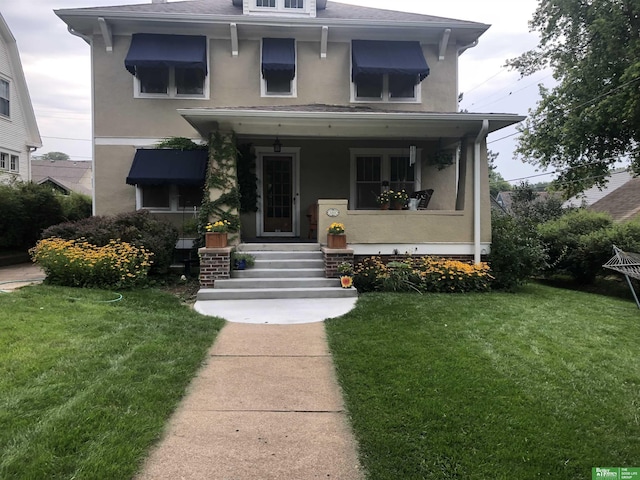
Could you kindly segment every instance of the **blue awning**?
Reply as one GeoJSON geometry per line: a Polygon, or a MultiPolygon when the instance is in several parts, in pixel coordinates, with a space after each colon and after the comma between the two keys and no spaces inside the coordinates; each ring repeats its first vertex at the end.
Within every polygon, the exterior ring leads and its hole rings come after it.
{"type": "Polygon", "coordinates": [[[262,48],[262,73],[264,78],[269,72],[279,72],[287,75],[292,80],[295,76],[295,44],[294,39],[288,38],[264,38],[262,48]]]}
{"type": "Polygon", "coordinates": [[[126,183],[132,185],[179,185],[183,186],[190,185],[204,185],[208,158],[208,150],[192,150],[150,149],[137,149],[129,174],[126,179],[126,183]]]}
{"type": "Polygon", "coordinates": [[[126,69],[135,76],[137,67],[171,67],[192,68],[200,70],[207,75],[207,59],[206,36],[147,34],[133,34],[129,50],[124,62],[126,69]]]}
{"type": "Polygon", "coordinates": [[[412,77],[416,85],[429,75],[430,71],[419,42],[415,41],[392,41],[352,40],[352,78],[355,82],[360,77],[369,75],[380,75],[385,74],[412,77]]]}

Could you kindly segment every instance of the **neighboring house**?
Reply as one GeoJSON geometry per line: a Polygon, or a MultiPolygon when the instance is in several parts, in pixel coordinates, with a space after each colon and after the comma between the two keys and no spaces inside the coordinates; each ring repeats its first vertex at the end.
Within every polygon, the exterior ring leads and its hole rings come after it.
{"type": "MultiPolygon", "coordinates": [[[[507,213],[512,213],[513,209],[513,191],[502,191],[504,192],[499,192],[495,199],[496,204],[504,211],[507,213]]],[[[532,192],[535,197],[532,197],[534,202],[545,202],[554,197],[560,199],[560,193],[551,193],[544,191],[538,192],[534,191],[532,192]]]]}
{"type": "Polygon", "coordinates": [[[613,172],[609,175],[607,184],[604,187],[594,186],[586,190],[582,193],[571,198],[562,205],[565,207],[588,207],[599,201],[627,183],[627,182],[633,178],[631,174],[625,170],[619,170],[613,172]]]}
{"type": "Polygon", "coordinates": [[[31,154],[34,150],[42,146],[41,140],[21,63],[16,41],[2,15],[0,13],[0,182],[27,181],[31,180],[31,170],[30,166],[31,154]]]}
{"type": "Polygon", "coordinates": [[[588,209],[594,211],[607,213],[611,215],[616,222],[622,222],[640,218],[640,177],[635,178],[631,178],[623,184],[605,196],[589,206],[588,209]]]}
{"type": "Polygon", "coordinates": [[[359,255],[401,252],[479,257],[490,250],[491,237],[486,135],[524,119],[514,114],[464,113],[458,111],[458,57],[477,44],[488,24],[356,6],[321,0],[198,0],[167,3],[155,0],[149,4],[56,10],[71,32],[91,45],[94,110],[94,207],[97,214],[109,214],[146,208],[179,224],[183,212],[199,204],[207,156],[197,153],[144,150],[164,138],[178,136],[207,141],[215,131],[239,145],[251,144],[256,157],[258,212],[242,213],[242,239],[306,237],[316,227],[320,241],[331,221],[345,222],[349,246],[359,255]],[[381,211],[375,197],[386,186],[411,192],[434,189],[427,210],[381,211]],[[320,204],[317,226],[311,224],[309,210],[320,204]]]}
{"type": "Polygon", "coordinates": [[[44,160],[31,160],[32,174],[32,182],[39,184],[47,184],[64,194],[69,194],[73,192],[91,196],[92,194],[92,166],[91,162],[83,161],[57,160],[58,161],[44,160]]]}

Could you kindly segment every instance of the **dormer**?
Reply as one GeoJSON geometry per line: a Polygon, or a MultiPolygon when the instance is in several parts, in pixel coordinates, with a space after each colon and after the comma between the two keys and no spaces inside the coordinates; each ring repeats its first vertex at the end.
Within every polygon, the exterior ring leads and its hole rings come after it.
{"type": "Polygon", "coordinates": [[[292,17],[316,17],[317,10],[322,10],[326,8],[326,0],[232,0],[233,5],[240,7],[242,6],[244,15],[262,15],[292,17]]]}

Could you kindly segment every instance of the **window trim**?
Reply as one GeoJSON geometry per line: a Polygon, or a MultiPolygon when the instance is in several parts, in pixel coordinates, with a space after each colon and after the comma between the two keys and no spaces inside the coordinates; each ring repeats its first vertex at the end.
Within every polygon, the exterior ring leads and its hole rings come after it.
{"type": "Polygon", "coordinates": [[[140,81],[136,75],[133,75],[133,88],[134,98],[151,99],[169,99],[173,100],[178,99],[187,99],[210,100],[210,74],[211,70],[210,65],[210,60],[209,45],[210,41],[209,37],[206,37],[207,49],[207,73],[204,78],[203,83],[203,94],[177,94],[177,86],[175,82],[175,67],[168,67],[169,73],[168,93],[142,93],[141,88],[140,81]]]}
{"type": "Polygon", "coordinates": [[[9,164],[10,154],[6,152],[0,152],[0,170],[7,171],[9,170],[9,164]]]}
{"type": "Polygon", "coordinates": [[[261,98],[297,98],[297,89],[298,67],[298,61],[297,40],[294,38],[294,64],[296,69],[294,77],[291,81],[291,89],[290,93],[276,92],[278,93],[267,93],[267,82],[262,73],[262,63],[263,41],[263,37],[260,40],[259,65],[258,73],[260,80],[260,94],[261,98]]]}
{"type": "MultiPolygon", "coordinates": [[[[367,210],[357,206],[357,157],[381,157],[381,182],[390,181],[391,169],[390,157],[401,156],[410,156],[410,150],[408,146],[405,148],[350,148],[350,191],[349,204],[353,206],[352,208],[358,210],[367,210]]],[[[416,152],[414,191],[418,191],[422,189],[422,149],[417,147],[416,152]]]]}
{"type": "MultiPolygon", "coordinates": [[[[143,189],[146,185],[141,185],[135,184],[136,192],[136,210],[146,210],[152,213],[161,213],[182,214],[183,210],[179,205],[179,185],[173,184],[169,184],[169,207],[165,208],[159,207],[143,207],[143,189]]],[[[183,209],[185,213],[196,213],[200,210],[201,204],[195,208],[191,207],[183,209]]]]}
{"type": "MultiPolygon", "coordinates": [[[[7,85],[8,94],[8,98],[5,99],[8,103],[8,109],[9,111],[7,115],[0,113],[0,118],[9,119],[11,118],[11,97],[12,87],[10,79],[7,78],[3,76],[0,76],[0,82],[5,82],[7,85]]],[[[0,98],[4,99],[4,97],[0,98]]]]}
{"type": "MultiPolygon", "coordinates": [[[[414,98],[394,98],[390,97],[389,84],[389,74],[382,74],[383,81],[381,98],[377,97],[357,97],[357,83],[351,79],[350,83],[350,103],[392,103],[415,104],[422,104],[422,93],[421,82],[414,86],[414,98]]],[[[350,77],[351,78],[351,73],[349,73],[350,77]]]]}
{"type": "Polygon", "coordinates": [[[20,156],[11,154],[9,156],[9,166],[8,170],[11,172],[18,173],[20,169],[20,156]]]}
{"type": "Polygon", "coordinates": [[[311,11],[311,0],[304,0],[302,8],[298,7],[285,7],[285,0],[275,0],[275,7],[265,6],[258,6],[256,0],[251,0],[250,3],[249,11],[255,13],[276,12],[281,13],[302,14],[306,14],[308,15],[311,11]]]}

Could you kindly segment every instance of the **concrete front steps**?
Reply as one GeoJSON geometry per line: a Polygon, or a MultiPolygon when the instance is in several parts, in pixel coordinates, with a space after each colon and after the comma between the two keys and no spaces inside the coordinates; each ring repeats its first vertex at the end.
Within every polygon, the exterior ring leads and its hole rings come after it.
{"type": "Polygon", "coordinates": [[[256,244],[240,244],[236,249],[240,252],[252,254],[255,258],[255,266],[242,271],[232,270],[232,279],[216,279],[214,288],[202,289],[197,294],[197,301],[216,300],[277,299],[322,298],[349,298],[358,296],[355,288],[345,289],[341,288],[339,279],[325,279],[323,254],[318,243],[272,243],[256,244]]]}

